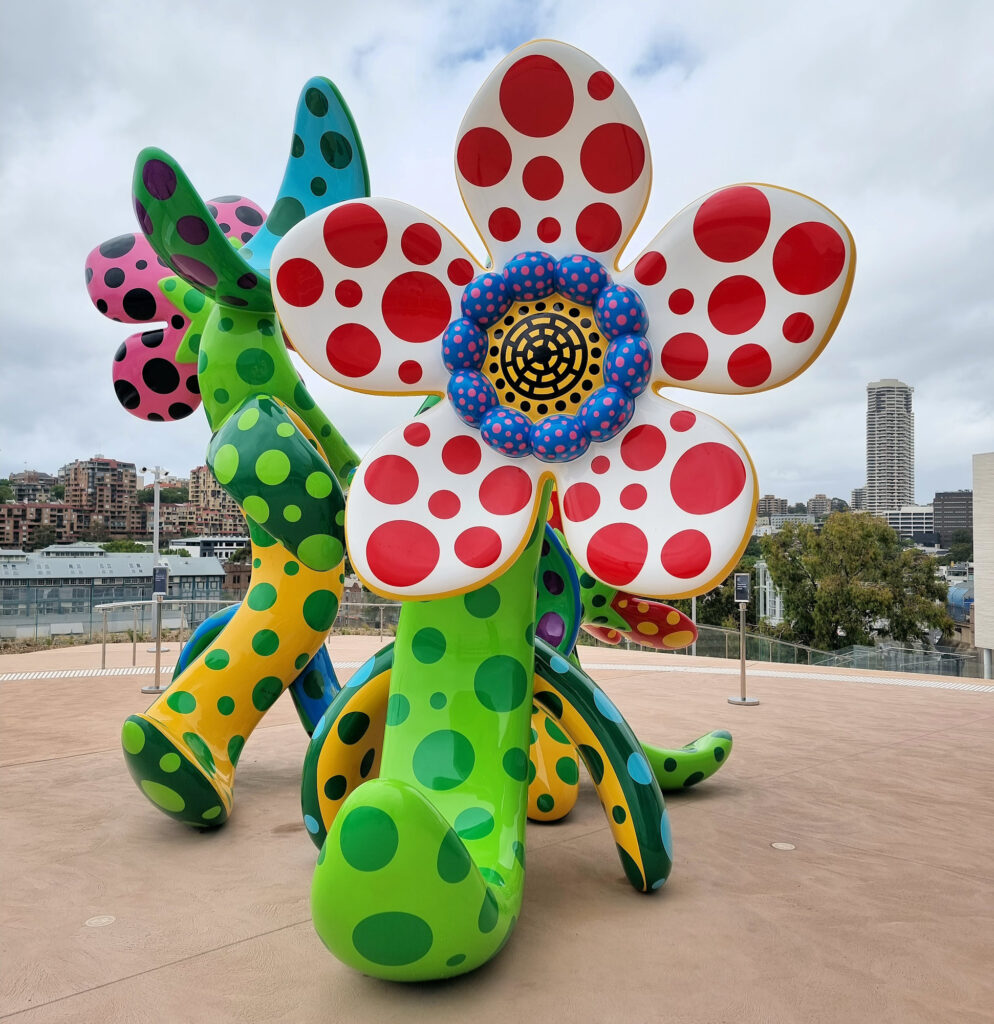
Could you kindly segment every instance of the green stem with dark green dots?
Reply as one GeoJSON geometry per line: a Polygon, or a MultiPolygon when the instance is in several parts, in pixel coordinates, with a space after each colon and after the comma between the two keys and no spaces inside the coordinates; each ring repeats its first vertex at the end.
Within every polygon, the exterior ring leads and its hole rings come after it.
{"type": "Polygon", "coordinates": [[[520,558],[497,580],[464,596],[404,604],[398,629],[379,779],[366,782],[349,795],[335,818],[319,858],[311,899],[315,925],[322,939],[339,958],[366,973],[396,980],[420,980],[462,974],[489,960],[508,939],[520,909],[523,887],[529,737],[534,665],[535,580],[542,544],[547,492],[541,501],[537,526],[520,558]]]}

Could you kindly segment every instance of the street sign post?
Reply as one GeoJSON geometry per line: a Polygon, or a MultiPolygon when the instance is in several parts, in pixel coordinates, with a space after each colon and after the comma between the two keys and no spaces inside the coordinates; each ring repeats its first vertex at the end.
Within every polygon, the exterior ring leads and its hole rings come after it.
{"type": "Polygon", "coordinates": [[[748,697],[746,691],[746,609],[750,600],[751,578],[749,573],[734,573],[733,586],[734,600],[739,605],[740,621],[740,695],[736,697],[729,697],[727,703],[744,706],[754,706],[760,703],[758,699],[748,697]]]}

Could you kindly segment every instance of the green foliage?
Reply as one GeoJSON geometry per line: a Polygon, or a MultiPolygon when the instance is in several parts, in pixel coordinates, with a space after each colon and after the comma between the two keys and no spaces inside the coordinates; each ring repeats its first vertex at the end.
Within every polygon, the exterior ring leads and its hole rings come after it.
{"type": "Polygon", "coordinates": [[[147,553],[151,551],[151,545],[131,540],[115,540],[113,541],[104,542],[100,545],[106,552],[113,553],[147,553]]]}
{"type": "MultiPolygon", "coordinates": [[[[734,590],[733,577],[735,573],[749,572],[752,582],[749,604],[746,613],[747,623],[755,623],[757,619],[757,595],[754,568],[757,558],[746,553],[724,581],[712,590],[697,597],[697,625],[710,625],[733,629],[739,629],[739,606],[734,600],[734,590]]],[[[690,617],[692,609],[691,599],[675,599],[666,602],[690,617]]]]}
{"type": "MultiPolygon", "coordinates": [[[[160,487],[160,503],[186,503],[189,499],[189,492],[187,487],[160,487]]],[[[148,504],[154,502],[154,487],[148,487],[136,492],[136,502],[148,504]]]]}
{"type": "Polygon", "coordinates": [[[2,478],[0,481],[0,503],[10,502],[14,500],[14,492],[9,478],[2,478]]]}
{"type": "Polygon", "coordinates": [[[797,502],[788,506],[788,513],[795,514],[806,514],[807,510],[807,505],[803,502],[797,502]]]}
{"type": "Polygon", "coordinates": [[[57,542],[58,538],[55,528],[48,526],[42,526],[33,531],[31,541],[23,545],[24,551],[36,551],[53,544],[57,542]]]}
{"type": "Polygon", "coordinates": [[[61,484],[54,484],[50,491],[53,500],[60,501],[64,499],[65,495],[65,486],[61,484]]]}
{"type": "Polygon", "coordinates": [[[251,548],[248,546],[243,546],[230,554],[227,560],[228,563],[237,564],[245,563],[249,561],[251,557],[251,548]]]}
{"type": "Polygon", "coordinates": [[[948,555],[942,559],[945,564],[971,561],[973,557],[973,537],[972,530],[962,528],[953,531],[949,544],[948,555]]]}
{"type": "Polygon", "coordinates": [[[947,586],[935,578],[935,560],[914,548],[903,548],[897,534],[884,520],[868,515],[832,513],[819,534],[808,524],[787,523],[780,533],[763,538],[762,549],[772,577],[783,595],[786,639],[828,651],[857,644],[872,645],[878,636],[888,636],[899,642],[921,642],[927,645],[929,631],[938,628],[947,636],[953,628],[943,606],[947,586]]]}

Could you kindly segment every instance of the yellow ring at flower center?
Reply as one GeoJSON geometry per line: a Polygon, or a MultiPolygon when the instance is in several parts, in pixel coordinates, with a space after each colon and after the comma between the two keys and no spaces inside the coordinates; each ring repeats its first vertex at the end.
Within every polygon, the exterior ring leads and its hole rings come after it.
{"type": "Polygon", "coordinates": [[[501,405],[517,409],[536,422],[550,414],[575,414],[585,398],[603,384],[602,359],[606,345],[598,330],[591,307],[574,303],[556,292],[540,301],[516,302],[488,332],[489,346],[487,358],[482,371],[492,382],[501,405]]]}

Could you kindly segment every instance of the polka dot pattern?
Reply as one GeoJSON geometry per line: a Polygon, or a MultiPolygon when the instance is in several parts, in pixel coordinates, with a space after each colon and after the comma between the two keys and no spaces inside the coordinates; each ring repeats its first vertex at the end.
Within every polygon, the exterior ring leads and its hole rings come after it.
{"type": "Polygon", "coordinates": [[[742,446],[726,427],[701,413],[692,413],[656,396],[652,401],[641,400],[631,421],[609,442],[593,447],[584,456],[557,469],[565,537],[574,556],[591,575],[613,587],[646,595],[683,596],[708,590],[727,575],[752,516],[755,499],[755,484],[751,464],[742,446]],[[604,459],[608,464],[599,474],[593,460],[604,459]]]}
{"type": "Polygon", "coordinates": [[[458,184],[474,222],[482,233],[497,266],[507,262],[519,250],[548,248],[554,257],[586,251],[608,261],[615,256],[623,238],[631,232],[644,206],[650,177],[649,149],[642,122],[626,91],[591,57],[565,44],[543,39],[529,44],[506,57],[491,74],[470,105],[458,133],[456,167],[458,184]]]}
{"type": "Polygon", "coordinates": [[[438,222],[410,206],[390,200],[371,199],[341,204],[326,214],[316,215],[299,224],[290,238],[281,240],[273,252],[273,297],[286,334],[302,357],[327,379],[358,389],[385,393],[444,392],[448,378],[445,359],[455,368],[472,368],[482,357],[479,330],[451,334],[440,348],[439,340],[459,314],[463,290],[477,266],[462,245],[438,222]]]}
{"type": "Polygon", "coordinates": [[[479,433],[463,424],[449,403],[443,401],[422,414],[416,421],[387,434],[362,463],[352,482],[346,526],[352,564],[361,577],[378,592],[403,597],[438,594],[465,588],[500,570],[520,547],[532,519],[537,473],[527,463],[512,464],[481,441],[479,433]]]}
{"type": "Polygon", "coordinates": [[[829,338],[848,297],[854,262],[853,242],[844,224],[816,201],[773,185],[735,185],[709,194],[683,210],[615,280],[638,290],[650,321],[647,335],[655,354],[652,383],[674,384],[711,393],[738,393],[775,387],[799,373],[815,358],[829,338]]]}

